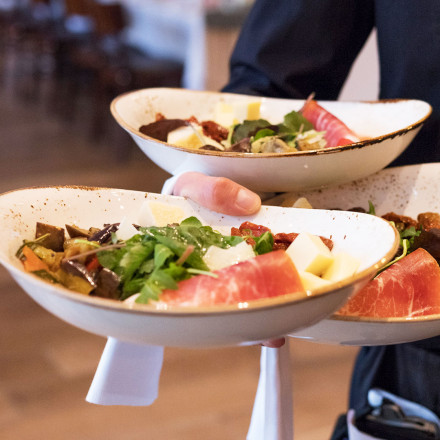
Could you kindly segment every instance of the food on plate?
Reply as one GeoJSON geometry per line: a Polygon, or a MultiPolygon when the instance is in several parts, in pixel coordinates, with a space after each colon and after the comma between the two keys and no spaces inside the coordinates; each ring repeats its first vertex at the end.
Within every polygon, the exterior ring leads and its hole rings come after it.
{"type": "MultiPolygon", "coordinates": [[[[394,212],[389,212],[380,216],[395,226],[400,235],[400,246],[393,260],[384,268],[362,289],[352,297],[348,301],[336,314],[340,316],[351,316],[377,318],[403,317],[408,318],[425,315],[440,313],[440,213],[430,212],[419,213],[416,218],[398,214],[394,212]]],[[[287,193],[277,196],[265,202],[266,204],[298,207],[314,209],[308,199],[303,197],[298,199],[294,193],[287,193]]],[[[362,207],[354,207],[349,210],[377,215],[373,203],[369,202],[368,210],[362,207]]]]}
{"type": "Polygon", "coordinates": [[[304,292],[300,277],[291,259],[284,251],[278,250],[256,256],[248,260],[224,268],[214,272],[216,277],[205,275],[196,276],[180,282],[178,290],[165,289],[160,298],[160,301],[171,305],[196,306],[207,306],[221,304],[232,304],[298,292],[304,292]]]}
{"type": "MultiPolygon", "coordinates": [[[[24,269],[52,283],[56,283],[83,294],[133,303],[151,303],[156,305],[207,306],[219,304],[231,304],[293,293],[308,295],[310,291],[351,276],[356,272],[359,263],[355,258],[343,255],[351,264],[341,265],[341,255],[333,253],[333,243],[330,239],[305,233],[274,233],[267,227],[247,222],[232,228],[230,235],[224,235],[209,226],[204,226],[196,217],[188,217],[177,223],[170,223],[159,226],[135,226],[124,218],[118,223],[105,225],[102,229],[94,228],[84,229],[74,225],[68,225],[64,228],[37,222],[35,239],[24,240],[16,254],[23,264],[24,269]],[[307,255],[307,264],[303,264],[303,255],[307,255]]],[[[153,203],[147,210],[141,209],[144,219],[159,210],[153,203]]],[[[182,213],[175,209],[168,211],[169,215],[182,213]]],[[[155,215],[156,219],[163,221],[164,217],[155,215]]]]}
{"type": "Polygon", "coordinates": [[[282,122],[273,123],[260,117],[260,102],[228,104],[220,102],[216,107],[213,120],[199,121],[196,117],[192,116],[186,119],[169,119],[160,113],[156,114],[156,120],[139,128],[140,132],[153,138],[173,145],[196,150],[209,150],[222,152],[259,153],[283,153],[314,150],[346,145],[360,141],[359,137],[334,115],[330,113],[312,99],[308,99],[302,109],[298,111],[292,111],[285,115],[282,122]]]}
{"type": "Polygon", "coordinates": [[[303,107],[300,111],[305,118],[311,122],[317,131],[325,133],[325,138],[327,142],[327,147],[333,147],[346,145],[359,142],[360,138],[339,119],[319,105],[314,99],[308,99],[303,107]]]}
{"type": "Polygon", "coordinates": [[[377,318],[400,317],[413,317],[440,313],[440,268],[436,260],[423,248],[419,248],[393,264],[378,275],[344,305],[337,313],[338,315],[365,316],[377,318]]]}
{"type": "Polygon", "coordinates": [[[336,313],[340,315],[378,317],[413,317],[440,313],[440,269],[439,265],[440,257],[440,214],[430,212],[420,213],[416,219],[391,212],[381,216],[395,225],[401,236],[401,248],[397,257],[380,273],[352,298],[336,313]]]}

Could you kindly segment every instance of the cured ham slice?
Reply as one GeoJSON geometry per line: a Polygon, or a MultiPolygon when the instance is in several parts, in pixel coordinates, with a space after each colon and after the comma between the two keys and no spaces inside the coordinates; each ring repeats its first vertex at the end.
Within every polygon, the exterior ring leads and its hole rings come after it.
{"type": "Polygon", "coordinates": [[[440,313],[440,268],[436,260],[423,248],[419,248],[395,263],[381,273],[345,304],[336,314],[378,318],[389,317],[413,317],[440,313]]]}
{"type": "Polygon", "coordinates": [[[179,282],[178,290],[164,290],[161,295],[160,301],[171,305],[188,306],[210,306],[220,304],[231,304],[272,297],[297,292],[304,292],[298,273],[290,257],[282,249],[264,254],[214,272],[218,276],[201,275],[179,282]]]}
{"type": "Polygon", "coordinates": [[[327,148],[346,145],[359,142],[360,138],[340,120],[321,106],[313,99],[308,99],[301,110],[304,117],[312,123],[316,131],[326,131],[325,136],[327,143],[327,148]]]}

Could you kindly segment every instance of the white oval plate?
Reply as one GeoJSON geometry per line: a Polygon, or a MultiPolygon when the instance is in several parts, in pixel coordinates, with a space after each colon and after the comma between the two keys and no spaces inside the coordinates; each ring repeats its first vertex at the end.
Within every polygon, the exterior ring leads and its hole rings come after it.
{"type": "MultiPolygon", "coordinates": [[[[351,184],[310,192],[305,192],[291,195],[292,200],[299,196],[306,196],[313,206],[320,208],[334,208],[349,209],[356,206],[361,206],[367,209],[369,199],[375,204],[377,214],[381,215],[391,211],[416,218],[419,213],[429,211],[440,212],[440,163],[388,168],[374,175],[351,184]]],[[[347,345],[382,345],[409,342],[440,335],[440,315],[432,315],[407,319],[392,318],[388,319],[376,319],[333,316],[313,326],[292,335],[318,342],[347,345]]]]}
{"type": "Polygon", "coordinates": [[[255,191],[276,192],[311,189],[348,182],[370,175],[384,168],[405,150],[431,113],[431,106],[425,102],[416,100],[391,100],[372,102],[320,102],[321,105],[338,117],[360,136],[370,139],[347,146],[315,151],[279,154],[222,153],[213,151],[192,150],[174,146],[154,139],[139,132],[140,126],[154,121],[157,111],[169,118],[187,118],[194,115],[200,120],[213,119],[216,103],[221,102],[229,103],[261,101],[261,116],[273,123],[282,122],[284,114],[302,107],[305,101],[268,98],[211,92],[192,91],[183,89],[152,88],[131,92],[118,97],[111,103],[111,112],[116,120],[131,136],[144,153],[161,168],[174,175],[184,171],[198,171],[215,176],[227,177],[255,191]]]}
{"type": "MultiPolygon", "coordinates": [[[[283,335],[316,323],[340,308],[350,295],[359,290],[396,251],[398,243],[396,232],[386,221],[364,214],[271,207],[265,207],[255,216],[244,218],[230,217],[209,211],[183,198],[126,190],[77,187],[49,187],[18,190],[0,195],[0,260],[18,283],[35,301],[58,317],[80,328],[96,334],[133,342],[168,346],[197,347],[235,345],[255,342],[283,335]],[[146,198],[151,201],[158,201],[181,208],[181,217],[195,215],[205,224],[211,225],[222,232],[229,234],[231,226],[237,226],[246,220],[269,226],[275,232],[300,232],[306,230],[312,233],[332,238],[336,249],[345,250],[361,260],[360,272],[354,276],[320,291],[312,296],[294,293],[282,297],[234,305],[199,308],[170,307],[166,310],[160,310],[148,305],[131,306],[125,303],[82,295],[44,281],[33,275],[24,272],[14,254],[24,238],[30,239],[34,236],[36,220],[63,227],[67,223],[86,228],[121,221],[123,217],[138,224],[140,207],[146,198]],[[371,237],[366,244],[365,235],[371,237]]],[[[174,212],[168,221],[181,221],[174,212]]]]}

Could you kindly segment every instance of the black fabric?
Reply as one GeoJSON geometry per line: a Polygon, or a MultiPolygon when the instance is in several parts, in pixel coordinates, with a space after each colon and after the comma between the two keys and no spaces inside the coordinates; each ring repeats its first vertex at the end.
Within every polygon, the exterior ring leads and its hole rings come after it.
{"type": "Polygon", "coordinates": [[[291,0],[257,0],[245,22],[230,61],[230,80],[223,90],[229,92],[289,98],[305,98],[314,92],[318,100],[336,100],[354,61],[375,26],[377,34],[380,62],[380,98],[398,98],[419,99],[429,102],[433,108],[432,116],[405,152],[389,166],[393,166],[417,163],[440,162],[440,2],[436,0],[291,0]]]}
{"type": "MultiPolygon", "coordinates": [[[[440,161],[440,0],[257,0],[245,22],[230,61],[230,79],[223,91],[286,98],[305,98],[314,91],[317,100],[336,100],[354,61],[375,26],[377,32],[380,69],[380,98],[403,98],[424,100],[431,104],[434,113],[407,149],[391,166],[440,161]]],[[[423,405],[440,415],[440,337],[394,346],[366,347],[361,349],[354,368],[350,398],[350,406],[356,409],[365,407],[368,389],[376,386],[423,405]]],[[[343,438],[344,420],[342,416],[341,438],[343,438]]]]}
{"type": "Polygon", "coordinates": [[[440,337],[429,339],[433,346],[421,343],[403,344],[390,346],[368,347],[362,348],[356,361],[352,379],[350,397],[350,407],[358,411],[362,410],[367,404],[367,394],[369,389],[373,387],[381,388],[406,399],[423,405],[440,416],[440,375],[436,373],[440,370],[440,354],[438,350],[440,345],[440,337]]]}
{"type": "Polygon", "coordinates": [[[331,436],[330,440],[348,440],[348,432],[346,420],[346,414],[342,414],[337,418],[336,423],[331,436]]]}

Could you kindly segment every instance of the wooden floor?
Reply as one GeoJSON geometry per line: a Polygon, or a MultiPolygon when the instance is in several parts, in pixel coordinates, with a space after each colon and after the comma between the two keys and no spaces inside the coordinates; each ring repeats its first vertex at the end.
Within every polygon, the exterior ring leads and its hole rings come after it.
{"type": "MultiPolygon", "coordinates": [[[[85,403],[85,397],[105,343],[104,339],[74,328],[54,317],[34,303],[12,280],[4,269],[0,269],[0,440],[134,440],[138,439],[177,440],[205,440],[246,439],[259,372],[259,347],[198,350],[166,349],[158,400],[150,407],[101,407],[85,403]]],[[[85,98],[80,104],[81,112],[68,120],[61,118],[48,109],[44,99],[25,99],[11,86],[17,82],[10,79],[3,82],[0,93],[0,192],[26,186],[57,184],[99,185],[158,192],[167,176],[138,151],[126,134],[109,119],[103,139],[98,142],[90,139],[88,111],[90,104],[85,98]]],[[[293,365],[295,438],[311,440],[328,439],[337,415],[345,410],[351,368],[357,349],[322,345],[293,339],[291,346],[293,365]]]]}

